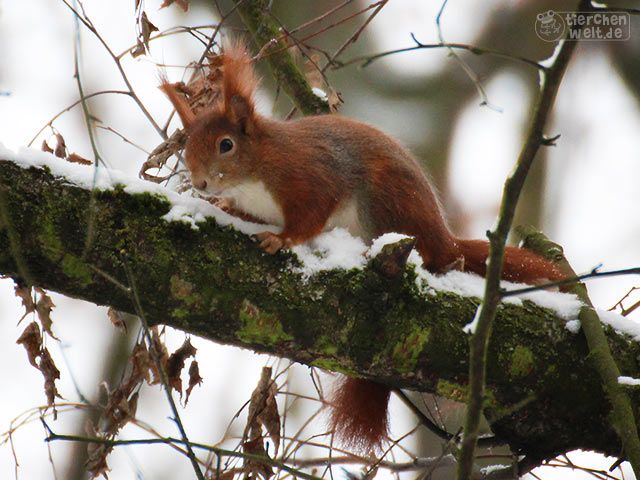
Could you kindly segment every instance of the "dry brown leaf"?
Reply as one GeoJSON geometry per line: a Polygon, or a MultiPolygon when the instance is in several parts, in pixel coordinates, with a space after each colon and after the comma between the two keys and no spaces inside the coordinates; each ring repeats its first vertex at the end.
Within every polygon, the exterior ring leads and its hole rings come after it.
{"type": "Polygon", "coordinates": [[[54,152],[48,144],[46,140],[43,140],[43,141],[41,145],[41,150],[48,153],[52,153],[54,152]]]}
{"type": "Polygon", "coordinates": [[[213,480],[233,480],[233,479],[237,473],[237,469],[231,469],[220,473],[220,475],[216,476],[215,472],[211,472],[211,476],[206,478],[210,478],[213,480]]]}
{"type": "Polygon", "coordinates": [[[39,319],[44,331],[53,338],[58,339],[52,332],[52,320],[50,315],[52,310],[55,305],[52,300],[45,291],[36,286],[35,290],[39,297],[35,308],[39,319]]]}
{"type": "Polygon", "coordinates": [[[16,285],[14,288],[15,295],[20,298],[25,309],[25,312],[21,320],[29,314],[35,311],[36,305],[33,300],[32,291],[31,287],[23,286],[16,285]]]}
{"type": "Polygon", "coordinates": [[[139,38],[136,43],[136,47],[130,51],[133,58],[136,58],[140,56],[145,54],[146,50],[144,44],[139,38]]]}
{"type": "Polygon", "coordinates": [[[16,342],[18,344],[22,344],[26,350],[30,364],[36,368],[40,369],[36,361],[36,360],[40,355],[42,347],[42,339],[39,327],[36,322],[31,322],[24,330],[23,332],[16,342]]]}
{"type": "MultiPolygon", "coordinates": [[[[169,354],[166,347],[162,341],[159,332],[158,327],[151,328],[152,334],[152,347],[159,359],[161,365],[166,371],[169,354]]],[[[151,362],[151,366],[153,377],[151,384],[156,384],[161,383],[162,377],[159,372],[155,361],[151,362]]]]}
{"type": "MultiPolygon", "coordinates": [[[[196,69],[193,75],[186,84],[182,82],[171,83],[174,90],[184,96],[190,107],[196,115],[215,106],[222,99],[222,70],[223,56],[218,54],[208,54],[207,59],[206,74],[201,68],[196,69]]],[[[186,141],[186,135],[182,130],[178,129],[166,140],[153,149],[140,169],[139,175],[146,180],[158,183],[166,181],[170,175],[162,176],[149,173],[150,169],[161,169],[173,155],[178,155],[184,148],[186,141]]],[[[140,49],[139,45],[136,50],[140,49]]]]}
{"type": "Polygon", "coordinates": [[[125,321],[125,317],[123,313],[113,308],[109,307],[107,311],[108,318],[115,327],[125,332],[127,331],[127,327],[125,321]]]}
{"type": "Polygon", "coordinates": [[[70,153],[66,158],[66,160],[72,163],[76,163],[84,165],[92,165],[93,163],[92,161],[85,158],[75,153],[70,153]]]}
{"type": "Polygon", "coordinates": [[[327,99],[329,106],[331,112],[333,113],[337,112],[340,106],[343,102],[340,93],[336,91],[336,90],[329,86],[328,88],[327,99]]]}
{"type": "Polygon", "coordinates": [[[159,183],[168,179],[170,177],[166,176],[160,177],[147,173],[148,170],[153,169],[160,169],[171,156],[179,152],[183,149],[186,142],[186,134],[181,130],[176,130],[168,139],[164,141],[153,150],[141,168],[139,174],[143,179],[159,183]]]}
{"type": "MultiPolygon", "coordinates": [[[[245,478],[257,478],[258,476],[266,480],[274,476],[273,467],[265,462],[261,462],[253,459],[245,459],[244,464],[245,478]]],[[[268,454],[264,448],[263,440],[262,436],[243,443],[243,452],[247,454],[263,456],[269,458],[268,454]]]]}
{"type": "Polygon", "coordinates": [[[60,158],[65,158],[66,156],[66,145],[65,141],[63,137],[60,133],[56,133],[55,135],[56,141],[56,146],[54,150],[54,155],[60,158]]]}
{"type": "Polygon", "coordinates": [[[55,380],[60,379],[60,372],[55,365],[47,349],[45,348],[41,350],[39,368],[43,375],[45,380],[45,393],[47,397],[48,406],[54,406],[55,397],[62,398],[59,394],[55,385],[55,380]]]}
{"type": "Polygon", "coordinates": [[[102,433],[111,436],[117,435],[120,429],[126,425],[131,418],[130,415],[129,395],[132,389],[132,382],[124,382],[116,389],[110,393],[99,423],[102,427],[102,433]]]}
{"type": "Polygon", "coordinates": [[[160,8],[164,8],[169,6],[175,3],[185,12],[187,12],[189,8],[189,0],[164,0],[160,7],[160,8]]]}
{"type": "Polygon", "coordinates": [[[151,35],[154,31],[158,31],[158,29],[155,25],[150,22],[145,12],[143,11],[140,18],[141,38],[144,45],[147,50],[149,49],[149,40],[151,35]]]}
{"type": "Polygon", "coordinates": [[[135,345],[130,357],[130,361],[132,366],[131,377],[137,379],[138,384],[144,380],[151,385],[151,373],[153,370],[154,363],[144,343],[140,342],[135,345]]]}
{"type": "Polygon", "coordinates": [[[186,394],[185,405],[187,404],[190,396],[191,392],[196,385],[200,385],[203,380],[199,373],[199,366],[197,360],[194,359],[190,364],[189,373],[189,382],[188,386],[186,390],[186,394]]]}
{"type": "Polygon", "coordinates": [[[261,437],[261,426],[264,426],[273,442],[276,454],[277,454],[280,442],[280,419],[275,398],[277,393],[277,388],[275,382],[272,378],[272,369],[269,367],[263,367],[260,381],[252,393],[249,408],[247,425],[245,429],[245,437],[249,432],[249,438],[253,439],[261,437]]]}
{"type": "Polygon", "coordinates": [[[134,419],[137,411],[138,401],[139,397],[139,393],[135,392],[130,398],[128,401],[128,413],[129,419],[134,419]]]}
{"type": "Polygon", "coordinates": [[[182,346],[171,355],[168,360],[166,369],[169,385],[182,395],[182,389],[181,372],[184,367],[186,359],[190,357],[195,356],[196,350],[191,344],[189,339],[187,337],[182,346]]]}
{"type": "Polygon", "coordinates": [[[94,443],[88,443],[87,446],[88,458],[85,464],[85,469],[91,474],[91,478],[95,478],[101,475],[105,478],[108,478],[107,473],[110,470],[106,460],[113,448],[113,446],[104,444],[94,443]]]}

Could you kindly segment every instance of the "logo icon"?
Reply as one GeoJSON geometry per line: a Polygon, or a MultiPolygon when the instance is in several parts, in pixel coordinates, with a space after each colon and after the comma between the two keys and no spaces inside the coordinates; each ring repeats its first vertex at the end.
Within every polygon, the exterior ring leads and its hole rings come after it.
{"type": "Polygon", "coordinates": [[[564,36],[566,25],[562,16],[552,10],[549,10],[536,15],[535,31],[538,37],[544,41],[553,42],[560,40],[564,36]]]}

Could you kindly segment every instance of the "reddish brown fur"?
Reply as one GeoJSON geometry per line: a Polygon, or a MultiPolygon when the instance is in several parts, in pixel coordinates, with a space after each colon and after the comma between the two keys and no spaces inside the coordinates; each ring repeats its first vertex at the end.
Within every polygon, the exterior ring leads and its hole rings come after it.
{"type": "Polygon", "coordinates": [[[189,128],[195,121],[195,115],[187,102],[163,76],[161,79],[161,83],[160,88],[170,100],[177,112],[185,128],[189,128]]]}
{"type": "MultiPolygon", "coordinates": [[[[279,235],[267,234],[261,246],[269,251],[275,251],[283,246],[299,244],[318,235],[334,212],[349,201],[356,201],[362,236],[370,240],[386,232],[399,232],[414,235],[425,267],[435,272],[458,268],[485,275],[488,242],[480,240],[463,240],[455,238],[446,225],[431,186],[414,157],[395,140],[369,125],[336,115],[315,116],[284,122],[264,117],[256,113],[253,97],[257,82],[249,56],[241,42],[228,46],[223,58],[223,100],[209,112],[193,117],[183,99],[165,82],[162,87],[176,108],[188,131],[185,159],[194,184],[212,196],[245,182],[260,182],[278,207],[283,219],[283,230],[279,235]],[[233,141],[233,150],[225,153],[219,148],[224,138],[233,141]]],[[[381,444],[386,435],[389,391],[387,387],[365,380],[345,377],[332,400],[332,425],[341,442],[363,451],[372,451],[381,444]]],[[[504,261],[504,279],[532,283],[563,276],[554,265],[529,251],[507,246],[504,261]]],[[[250,205],[245,213],[270,221],[266,212],[250,205]]]]}
{"type": "Polygon", "coordinates": [[[251,110],[252,115],[254,105],[253,96],[258,85],[258,80],[255,74],[252,63],[252,59],[243,43],[239,41],[227,43],[224,48],[223,61],[223,88],[225,108],[230,111],[234,96],[247,100],[247,105],[251,110]]]}
{"type": "Polygon", "coordinates": [[[387,435],[388,425],[388,405],[390,394],[390,389],[383,385],[363,379],[344,376],[339,381],[332,398],[332,405],[331,428],[344,446],[366,454],[373,454],[380,450],[387,435]]]}

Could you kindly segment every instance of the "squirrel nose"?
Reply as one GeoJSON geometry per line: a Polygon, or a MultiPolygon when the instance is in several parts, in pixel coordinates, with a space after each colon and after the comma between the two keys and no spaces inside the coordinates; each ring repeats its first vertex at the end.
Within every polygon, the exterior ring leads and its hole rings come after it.
{"type": "Polygon", "coordinates": [[[195,188],[199,190],[206,190],[207,185],[207,181],[203,179],[201,180],[192,180],[192,183],[195,188]]]}

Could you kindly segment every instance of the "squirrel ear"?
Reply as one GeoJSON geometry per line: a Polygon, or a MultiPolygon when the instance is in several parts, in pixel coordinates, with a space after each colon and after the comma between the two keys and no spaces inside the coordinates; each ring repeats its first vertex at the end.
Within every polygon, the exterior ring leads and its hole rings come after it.
{"type": "Polygon", "coordinates": [[[184,128],[188,128],[195,122],[195,114],[183,96],[179,94],[173,84],[168,83],[166,79],[162,77],[160,88],[165,94],[171,102],[176,110],[182,122],[184,128]]]}
{"type": "Polygon", "coordinates": [[[248,134],[252,133],[253,125],[254,107],[251,101],[239,95],[235,95],[229,98],[229,103],[227,106],[227,111],[232,115],[232,120],[239,125],[244,134],[248,134]]]}

